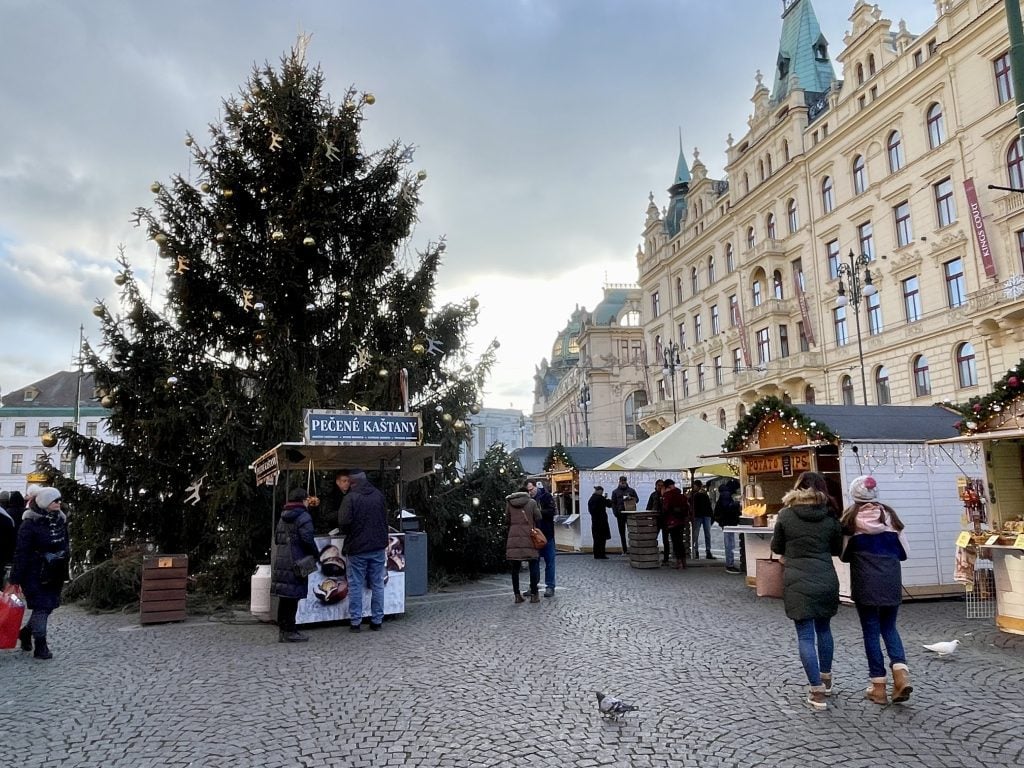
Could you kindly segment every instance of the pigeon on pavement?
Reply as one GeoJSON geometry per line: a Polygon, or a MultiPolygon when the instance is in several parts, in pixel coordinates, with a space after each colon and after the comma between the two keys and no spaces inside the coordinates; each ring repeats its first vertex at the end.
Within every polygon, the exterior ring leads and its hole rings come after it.
{"type": "Polygon", "coordinates": [[[625,713],[638,710],[638,707],[627,703],[616,697],[607,695],[599,691],[595,691],[600,712],[604,716],[609,716],[613,718],[617,718],[625,713]]]}
{"type": "Polygon", "coordinates": [[[924,648],[933,652],[941,656],[947,656],[953,654],[959,646],[959,640],[955,639],[951,641],[938,642],[933,644],[927,644],[923,645],[924,648]]]}

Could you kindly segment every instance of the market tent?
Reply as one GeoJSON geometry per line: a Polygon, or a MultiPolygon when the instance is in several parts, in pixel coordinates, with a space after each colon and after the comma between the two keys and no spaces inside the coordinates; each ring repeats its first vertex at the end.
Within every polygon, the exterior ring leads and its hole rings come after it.
{"type": "Polygon", "coordinates": [[[631,447],[594,468],[596,470],[636,470],[669,471],[687,470],[693,473],[724,475],[736,475],[736,470],[731,464],[707,456],[720,453],[728,433],[698,417],[690,416],[631,447]]]}

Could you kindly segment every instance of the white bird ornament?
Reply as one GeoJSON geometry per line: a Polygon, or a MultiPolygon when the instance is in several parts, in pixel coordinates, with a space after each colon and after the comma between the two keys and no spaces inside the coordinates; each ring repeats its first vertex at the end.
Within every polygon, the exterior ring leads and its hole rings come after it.
{"type": "Polygon", "coordinates": [[[959,645],[959,640],[955,639],[951,641],[946,641],[923,645],[924,648],[935,653],[940,656],[948,656],[953,654],[957,649],[959,645]]]}

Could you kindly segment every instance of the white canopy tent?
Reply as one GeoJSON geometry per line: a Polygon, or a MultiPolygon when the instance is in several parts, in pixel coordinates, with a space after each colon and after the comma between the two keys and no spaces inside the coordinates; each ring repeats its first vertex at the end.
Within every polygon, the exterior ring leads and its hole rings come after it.
{"type": "Polygon", "coordinates": [[[726,431],[709,423],[698,417],[691,416],[684,419],[631,447],[594,468],[594,471],[616,471],[645,470],[666,472],[675,471],[688,471],[692,474],[737,475],[736,467],[722,460],[708,457],[722,452],[722,447],[727,435],[726,431]]]}

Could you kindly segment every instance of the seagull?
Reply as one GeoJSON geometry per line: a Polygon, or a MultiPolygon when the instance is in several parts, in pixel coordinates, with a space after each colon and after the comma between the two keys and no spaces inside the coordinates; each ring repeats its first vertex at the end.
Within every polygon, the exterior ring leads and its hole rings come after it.
{"type": "Polygon", "coordinates": [[[638,710],[638,707],[627,703],[618,698],[595,691],[598,703],[599,710],[603,716],[607,716],[613,718],[617,718],[628,712],[638,710]]]}
{"type": "Polygon", "coordinates": [[[933,644],[927,644],[923,645],[924,648],[933,652],[941,656],[946,656],[951,655],[955,652],[959,645],[959,640],[955,639],[951,641],[938,642],[933,644]]]}

